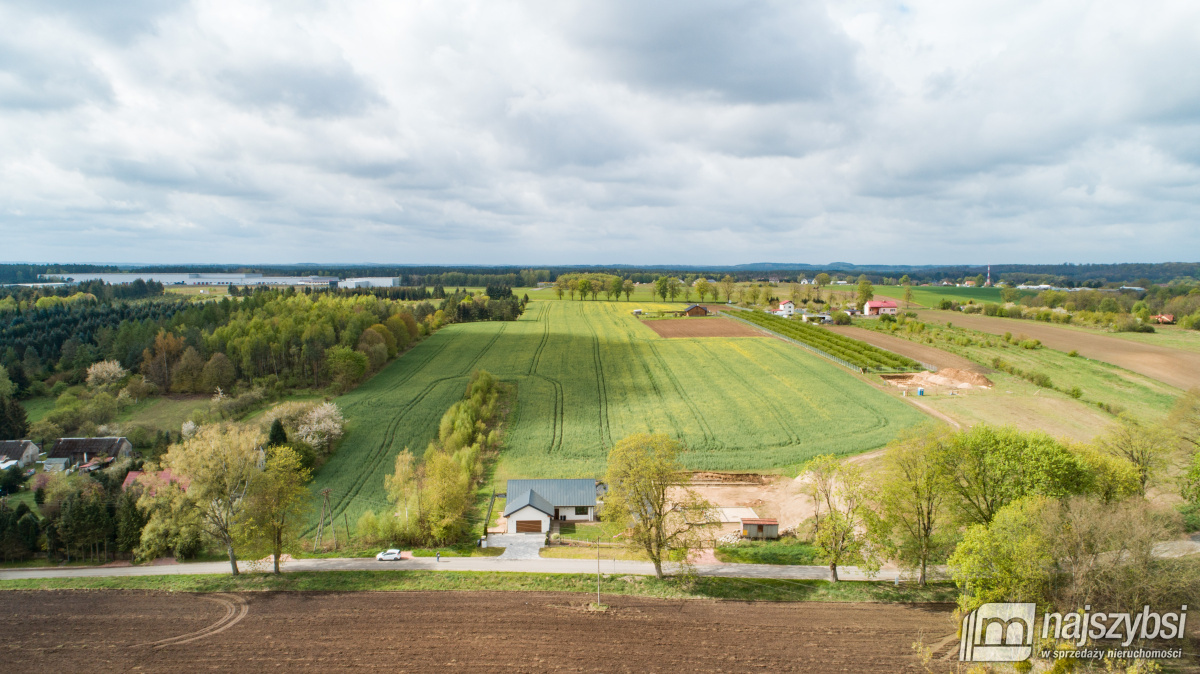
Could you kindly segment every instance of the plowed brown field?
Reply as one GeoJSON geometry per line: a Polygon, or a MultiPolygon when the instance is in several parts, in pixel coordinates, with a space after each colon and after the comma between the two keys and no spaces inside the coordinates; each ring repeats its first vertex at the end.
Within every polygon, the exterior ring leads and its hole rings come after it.
{"type": "Polygon", "coordinates": [[[712,317],[702,318],[691,318],[647,320],[643,323],[662,337],[666,338],[683,337],[765,337],[764,333],[740,322],[725,318],[712,317]]]}
{"type": "MultiPolygon", "coordinates": [[[[125,591],[0,592],[0,615],[7,627],[0,647],[3,672],[88,671],[261,671],[267,667],[283,667],[280,671],[378,668],[390,672],[459,669],[477,671],[720,671],[885,672],[920,671],[910,645],[920,637],[957,659],[957,643],[948,608],[871,604],[764,603],[605,597],[610,609],[603,613],[587,611],[588,596],[562,593],[247,593],[236,595],[204,595],[125,591]]],[[[934,671],[945,671],[952,663],[938,658],[934,671]]]]}

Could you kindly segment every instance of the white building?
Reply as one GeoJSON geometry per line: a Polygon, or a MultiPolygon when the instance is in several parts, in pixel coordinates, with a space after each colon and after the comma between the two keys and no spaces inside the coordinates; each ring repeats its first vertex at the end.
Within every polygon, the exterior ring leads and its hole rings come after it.
{"type": "Polygon", "coordinates": [[[401,286],[399,277],[364,277],[341,280],[338,284],[338,288],[366,288],[389,287],[397,287],[401,286]]]}
{"type": "Polygon", "coordinates": [[[795,304],[790,300],[780,302],[778,310],[772,313],[787,318],[793,317],[795,310],[795,304]]]}
{"type": "Polygon", "coordinates": [[[506,492],[506,505],[504,513],[507,522],[506,529],[508,533],[548,533],[551,519],[562,521],[596,521],[596,481],[592,479],[547,479],[543,480],[509,480],[506,492]]]}

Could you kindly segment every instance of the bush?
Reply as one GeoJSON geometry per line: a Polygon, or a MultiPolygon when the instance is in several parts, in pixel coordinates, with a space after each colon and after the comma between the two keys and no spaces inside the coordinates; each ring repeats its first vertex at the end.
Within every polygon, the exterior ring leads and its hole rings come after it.
{"type": "Polygon", "coordinates": [[[850,325],[852,321],[850,316],[844,312],[836,312],[832,317],[833,323],[836,325],[850,325]]]}
{"type": "Polygon", "coordinates": [[[1068,357],[1078,357],[1079,354],[1077,350],[1072,350],[1067,353],[1068,357]]]}
{"type": "Polygon", "coordinates": [[[1078,399],[1082,397],[1082,390],[1077,386],[1072,386],[1068,393],[1073,399],[1078,399]]]}
{"type": "Polygon", "coordinates": [[[1041,348],[1041,342],[1036,339],[1024,339],[1019,344],[1022,348],[1030,350],[1041,348]]]}

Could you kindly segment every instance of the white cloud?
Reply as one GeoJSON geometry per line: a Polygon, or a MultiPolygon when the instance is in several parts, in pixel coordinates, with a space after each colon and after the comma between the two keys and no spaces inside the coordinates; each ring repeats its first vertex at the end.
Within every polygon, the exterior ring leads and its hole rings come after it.
{"type": "Polygon", "coordinates": [[[1126,261],[1177,259],[1200,247],[1200,76],[1199,5],[1164,1],[1139,6],[1113,2],[698,2],[669,7],[623,2],[275,2],[200,0],[175,3],[8,3],[0,6],[0,24],[23,27],[0,36],[0,258],[133,261],[363,261],[432,263],[699,263],[845,260],[863,263],[1126,261]]]}

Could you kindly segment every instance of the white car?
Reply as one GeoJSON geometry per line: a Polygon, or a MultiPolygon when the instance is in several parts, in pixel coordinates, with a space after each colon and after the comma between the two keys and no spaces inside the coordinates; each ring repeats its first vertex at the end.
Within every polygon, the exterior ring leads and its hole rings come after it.
{"type": "Polygon", "coordinates": [[[401,551],[397,549],[389,549],[379,553],[376,556],[377,561],[399,561],[401,558],[401,551]]]}

